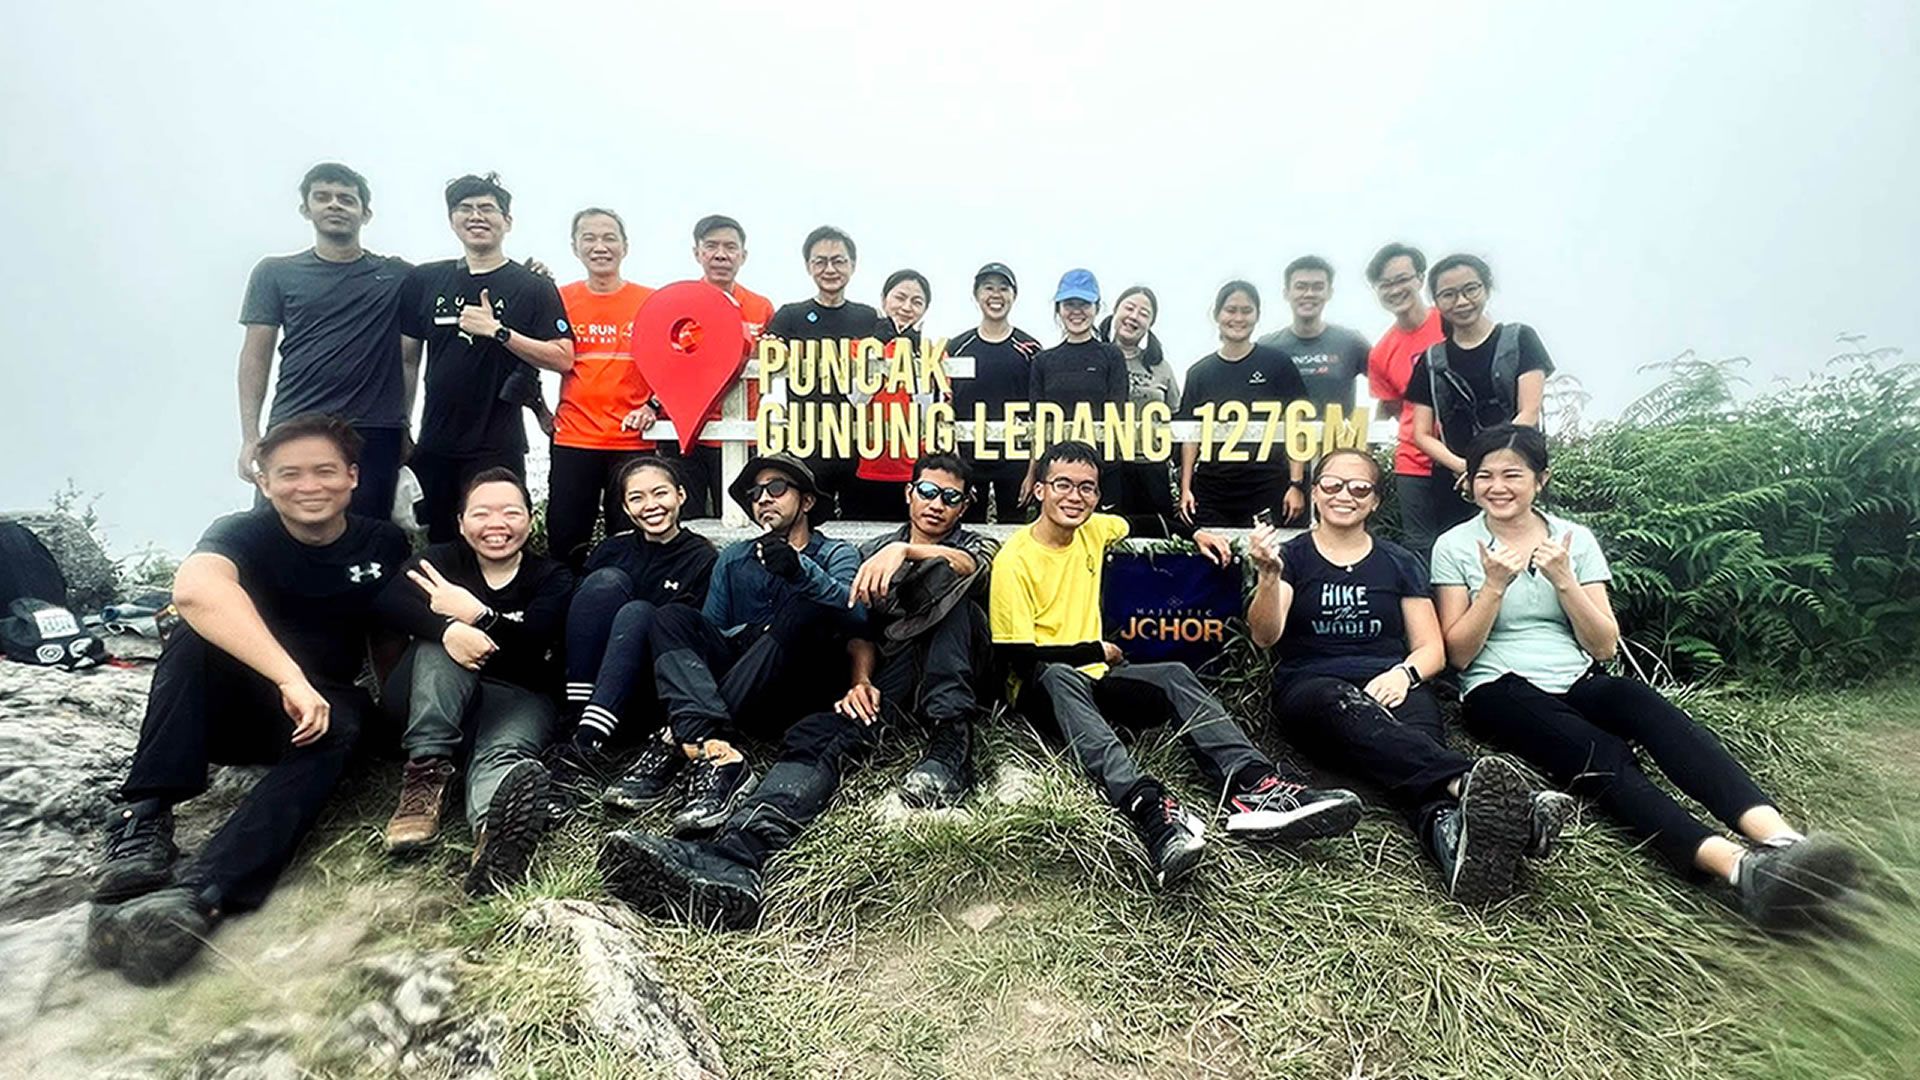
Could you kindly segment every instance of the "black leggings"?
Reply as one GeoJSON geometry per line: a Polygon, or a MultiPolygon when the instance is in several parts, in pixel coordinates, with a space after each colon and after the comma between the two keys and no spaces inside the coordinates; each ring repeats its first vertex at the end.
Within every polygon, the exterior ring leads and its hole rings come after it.
{"type": "Polygon", "coordinates": [[[1439,706],[1428,686],[1414,687],[1400,705],[1390,710],[1348,680],[1324,676],[1278,676],[1272,701],[1276,723],[1288,741],[1323,767],[1346,773],[1383,789],[1389,800],[1405,813],[1418,836],[1435,812],[1458,801],[1446,791],[1450,783],[1470,770],[1474,761],[1447,744],[1439,706]]]}
{"type": "Polygon", "coordinates": [[[1463,720],[1471,733],[1534,764],[1560,786],[1592,798],[1636,836],[1648,838],[1656,850],[1681,872],[1691,871],[1699,844],[1716,834],[1653,782],[1637,761],[1633,745],[1643,746],[1670,781],[1733,829],[1744,812],[1773,803],[1713,734],[1644,683],[1613,677],[1594,667],[1563,694],[1550,694],[1512,672],[1472,690],[1463,698],[1463,720]]]}
{"type": "Polygon", "coordinates": [[[634,527],[623,509],[623,493],[613,490],[612,480],[621,465],[640,451],[575,448],[552,444],[549,459],[549,494],[547,514],[548,552],[553,558],[567,563],[577,574],[589,555],[596,516],[602,522],[606,536],[634,527]]]}

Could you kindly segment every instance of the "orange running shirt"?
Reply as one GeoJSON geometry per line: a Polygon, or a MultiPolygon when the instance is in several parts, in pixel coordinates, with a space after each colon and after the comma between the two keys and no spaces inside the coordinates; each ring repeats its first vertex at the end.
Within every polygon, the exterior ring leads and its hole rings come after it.
{"type": "Polygon", "coordinates": [[[1425,476],[1432,472],[1432,461],[1415,443],[1412,436],[1413,406],[1406,401],[1407,385],[1414,364],[1430,346],[1445,339],[1438,310],[1430,308],[1427,318],[1419,328],[1411,332],[1401,329],[1397,323],[1388,328],[1371,350],[1368,367],[1370,393],[1380,401],[1402,401],[1398,424],[1398,438],[1393,471],[1398,475],[1425,476]]]}
{"type": "Polygon", "coordinates": [[[636,313],[654,290],[629,282],[611,294],[594,293],[584,280],[568,284],[560,290],[569,321],[575,326],[575,364],[562,378],[559,403],[555,416],[554,444],[573,448],[611,450],[651,450],[656,444],[634,431],[622,431],[622,418],[648,400],[652,393],[631,355],[631,330],[636,313]]]}

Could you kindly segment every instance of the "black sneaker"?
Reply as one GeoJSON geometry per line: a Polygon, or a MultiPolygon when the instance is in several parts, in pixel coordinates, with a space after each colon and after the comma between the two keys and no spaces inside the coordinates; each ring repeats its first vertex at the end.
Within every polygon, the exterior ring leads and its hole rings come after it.
{"type": "Polygon", "coordinates": [[[1804,839],[1752,848],[1741,857],[1736,873],[1736,887],[1744,913],[1755,924],[1770,930],[1810,929],[1832,904],[1846,896],[1858,880],[1858,861],[1850,847],[1831,837],[1816,835],[1804,839]]]}
{"type": "Polygon", "coordinates": [[[525,880],[533,852],[549,821],[549,775],[544,765],[531,759],[516,763],[503,778],[490,801],[482,826],[477,830],[472,861],[465,880],[465,890],[473,897],[506,888],[525,880]]]}
{"type": "Polygon", "coordinates": [[[1247,791],[1229,798],[1226,828],[1229,833],[1259,839],[1290,841],[1332,837],[1349,833],[1360,820],[1363,805],[1356,793],[1343,789],[1317,789],[1284,781],[1269,773],[1247,791]]]}
{"type": "Polygon", "coordinates": [[[665,740],[663,731],[660,737],[645,740],[638,756],[624,775],[607,787],[602,797],[606,804],[624,810],[638,812],[654,806],[672,794],[681,773],[689,763],[686,753],[679,745],[665,740]]]}
{"type": "Polygon", "coordinates": [[[217,916],[201,898],[196,887],[181,885],[152,892],[111,908],[97,909],[104,913],[89,930],[89,950],[102,966],[118,967],[130,982],[143,986],[153,986],[167,980],[201,950],[217,916]]]}
{"type": "Polygon", "coordinates": [[[1531,811],[1530,835],[1524,853],[1527,857],[1539,860],[1549,858],[1564,829],[1573,822],[1578,807],[1572,795],[1550,790],[1536,790],[1530,795],[1531,811]]]}
{"type": "Polygon", "coordinates": [[[709,844],[618,830],[605,837],[597,864],[608,891],[643,915],[654,918],[684,920],[697,926],[735,930],[751,929],[761,915],[761,887],[758,872],[715,851],[709,844]]]}
{"type": "Polygon", "coordinates": [[[104,904],[120,902],[172,884],[172,867],[179,854],[173,839],[174,820],[170,807],[149,802],[121,807],[109,820],[105,857],[94,878],[94,902],[104,904]]]}
{"type": "Polygon", "coordinates": [[[971,724],[965,721],[955,721],[936,727],[932,733],[926,757],[910,769],[902,778],[899,791],[902,803],[915,808],[940,808],[956,806],[963,801],[975,783],[975,772],[972,757],[973,732],[971,724]]]}
{"type": "Polygon", "coordinates": [[[1126,810],[1147,849],[1155,885],[1162,889],[1175,887],[1191,875],[1204,848],[1204,822],[1156,784],[1141,785],[1126,810]]]}
{"type": "Polygon", "coordinates": [[[545,756],[549,776],[548,801],[550,824],[558,824],[600,796],[607,785],[611,762],[609,756],[602,750],[585,746],[574,740],[566,740],[554,746],[545,756]]]}
{"type": "Polygon", "coordinates": [[[1459,805],[1442,810],[1434,819],[1427,839],[1430,852],[1440,867],[1449,895],[1465,905],[1483,905],[1504,899],[1513,893],[1520,859],[1532,830],[1533,801],[1525,779],[1511,764],[1500,758],[1489,757],[1478,760],[1463,782],[1459,805]]]}
{"type": "Polygon", "coordinates": [[[687,802],[670,824],[674,836],[687,837],[709,833],[723,824],[742,798],[751,792],[757,781],[757,776],[743,759],[723,764],[700,762],[690,773],[687,783],[687,802]]]}

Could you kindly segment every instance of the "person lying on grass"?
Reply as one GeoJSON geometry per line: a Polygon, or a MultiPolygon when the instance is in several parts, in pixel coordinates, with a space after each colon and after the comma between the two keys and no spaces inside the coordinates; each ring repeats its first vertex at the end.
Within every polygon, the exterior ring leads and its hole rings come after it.
{"type": "Polygon", "coordinates": [[[449,789],[466,756],[465,807],[475,842],[465,888],[475,896],[522,880],[548,819],[548,771],[539,758],[554,736],[554,699],[561,677],[555,655],[573,585],[573,575],[561,562],[524,551],[532,528],[530,497],[520,476],[500,466],[476,473],[460,498],[457,540],[426,548],[382,591],[377,607],[383,620],[413,638],[404,658],[389,679],[382,697],[384,708],[405,725],[401,744],[407,755],[398,801],[384,836],[389,854],[421,851],[437,839],[449,789]]]}
{"type": "MultiPolygon", "coordinates": [[[[1327,837],[1349,832],[1360,816],[1360,801],[1351,791],[1314,789],[1278,771],[1186,665],[1179,663],[1126,664],[1118,646],[1102,639],[1100,596],[1106,549],[1129,535],[1129,518],[1094,512],[1100,501],[1101,459],[1089,444],[1070,440],[1049,447],[1035,464],[1032,496],[1040,506],[1040,518],[1011,535],[996,558],[990,588],[989,614],[994,646],[1020,683],[1008,699],[1045,730],[1057,731],[1082,769],[1097,783],[1108,802],[1128,816],[1146,847],[1156,885],[1172,886],[1191,873],[1204,846],[1204,825],[1155,778],[1142,772],[1114,733],[1114,723],[1137,730],[1171,722],[1228,812],[1227,831],[1283,841],[1327,837]]],[[[1188,537],[1225,564],[1217,538],[1189,531],[1188,537]]]]}
{"type": "Polygon", "coordinates": [[[1799,833],[1716,737],[1646,684],[1608,675],[1599,665],[1618,649],[1619,630],[1608,600],[1609,565],[1593,534],[1584,526],[1543,512],[1536,505],[1549,480],[1547,441],[1537,428],[1507,424],[1488,429],[1473,441],[1463,459],[1479,515],[1443,533],[1433,549],[1432,578],[1449,660],[1462,671],[1463,723],[1474,736],[1521,757],[1573,792],[1591,798],[1682,872],[1698,871],[1731,884],[1747,917],[1764,928],[1785,929],[1813,926],[1858,877],[1855,854],[1838,839],[1799,833]],[[1738,833],[1743,842],[1728,839],[1696,818],[1642,772],[1634,747],[1645,749],[1673,784],[1738,833]]]}
{"type": "Polygon", "coordinates": [[[1502,900],[1513,892],[1522,855],[1545,858],[1573,810],[1573,799],[1558,792],[1533,790],[1516,766],[1499,757],[1470,758],[1447,745],[1439,706],[1427,682],[1445,668],[1443,642],[1424,566],[1405,547],[1370,535],[1366,524],[1381,500],[1382,470],[1368,453],[1344,448],[1319,459],[1309,488],[1315,526],[1283,544],[1271,524],[1258,524],[1247,544],[1258,578],[1246,615],[1254,641],[1264,649],[1279,645],[1272,696],[1275,722],[1290,741],[1318,762],[1379,786],[1408,819],[1419,842],[1440,868],[1448,893],[1464,903],[1481,904],[1502,900]]]}

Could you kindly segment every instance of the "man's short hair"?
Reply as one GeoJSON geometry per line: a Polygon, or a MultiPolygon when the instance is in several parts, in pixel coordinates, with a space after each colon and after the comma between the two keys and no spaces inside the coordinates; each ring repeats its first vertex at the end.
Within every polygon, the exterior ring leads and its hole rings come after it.
{"type": "Polygon", "coordinates": [[[484,484],[502,482],[512,484],[519,492],[523,500],[523,504],[531,513],[532,505],[530,492],[522,477],[508,466],[493,466],[475,473],[466,483],[462,490],[458,505],[457,513],[464,514],[472,493],[484,484]]]}
{"type": "Polygon", "coordinates": [[[723,229],[731,229],[736,232],[743,246],[746,242],[745,230],[737,220],[727,215],[711,214],[698,220],[693,229],[693,239],[696,244],[702,242],[711,234],[723,229]]]}
{"type": "Polygon", "coordinates": [[[348,466],[356,466],[364,444],[363,438],[346,420],[331,414],[316,412],[298,414],[271,426],[258,443],[255,454],[255,461],[262,465],[282,446],[293,440],[309,437],[320,437],[333,441],[348,466]]]}
{"type": "Polygon", "coordinates": [[[623,219],[613,210],[595,206],[590,206],[579,211],[573,216],[570,228],[570,240],[577,235],[580,223],[585,217],[598,215],[608,217],[615,222],[620,237],[623,242],[627,239],[623,219]]]}
{"type": "Polygon", "coordinates": [[[937,452],[923,455],[914,462],[911,479],[917,481],[929,470],[945,471],[959,478],[964,488],[970,487],[973,476],[972,467],[959,455],[948,452],[937,452]]]}
{"type": "Polygon", "coordinates": [[[1310,254],[1293,259],[1286,267],[1283,273],[1283,286],[1290,287],[1293,276],[1301,271],[1320,271],[1326,274],[1329,286],[1334,280],[1334,271],[1332,266],[1325,258],[1310,254]]]}
{"type": "Polygon", "coordinates": [[[364,176],[347,166],[336,162],[322,162],[309,169],[301,181],[300,192],[302,203],[306,202],[314,185],[321,182],[329,182],[353,186],[357,191],[362,207],[369,207],[371,200],[370,186],[364,176]]]}
{"type": "Polygon", "coordinates": [[[810,260],[814,247],[821,242],[837,241],[845,245],[850,261],[857,262],[857,248],[852,238],[844,231],[834,226],[822,225],[811,231],[807,236],[803,244],[803,260],[810,260]]]}
{"type": "Polygon", "coordinates": [[[493,196],[503,214],[510,215],[512,195],[501,185],[497,172],[490,172],[483,175],[468,174],[450,181],[445,188],[445,203],[449,214],[463,200],[480,196],[493,196]]]}
{"type": "Polygon", "coordinates": [[[1365,272],[1365,276],[1370,284],[1377,284],[1384,278],[1386,265],[1396,258],[1405,256],[1410,259],[1416,276],[1425,276],[1428,261],[1420,249],[1401,242],[1391,242],[1380,248],[1368,262],[1365,272]]]}
{"type": "Polygon", "coordinates": [[[1060,463],[1082,463],[1091,465],[1097,470],[1103,466],[1104,462],[1094,447],[1086,442],[1074,440],[1065,440],[1051,445],[1038,457],[1035,476],[1043,482],[1048,479],[1051,466],[1060,463]]]}

